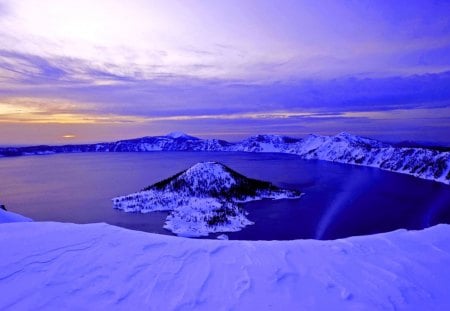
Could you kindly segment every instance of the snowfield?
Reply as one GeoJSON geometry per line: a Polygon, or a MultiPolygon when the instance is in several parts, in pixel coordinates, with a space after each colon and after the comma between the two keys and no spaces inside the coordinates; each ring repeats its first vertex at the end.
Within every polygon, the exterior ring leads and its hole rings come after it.
{"type": "Polygon", "coordinates": [[[78,225],[64,223],[26,222],[0,224],[0,310],[7,310],[401,310],[450,310],[450,225],[440,225],[420,231],[402,231],[331,241],[301,240],[291,241],[243,241],[199,240],[144,233],[103,224],[78,225]]]}

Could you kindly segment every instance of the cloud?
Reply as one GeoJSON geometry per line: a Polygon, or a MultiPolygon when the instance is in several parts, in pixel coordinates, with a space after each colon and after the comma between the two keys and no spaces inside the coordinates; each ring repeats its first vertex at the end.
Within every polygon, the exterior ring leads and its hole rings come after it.
{"type": "MultiPolygon", "coordinates": [[[[371,131],[381,124],[393,129],[394,119],[401,123],[398,131],[411,131],[413,119],[440,113],[450,104],[450,37],[449,2],[381,2],[369,5],[365,2],[315,2],[286,0],[279,3],[263,0],[257,4],[233,0],[194,2],[129,0],[125,5],[122,1],[49,0],[36,2],[31,0],[15,1],[0,1],[0,109],[3,122],[53,123],[60,122],[85,124],[135,124],[136,128],[150,124],[183,125],[200,133],[200,126],[210,126],[209,132],[244,132],[259,131],[267,127],[276,131],[317,130],[324,132],[349,130],[371,131]]],[[[445,131],[445,118],[437,115],[435,122],[445,131]]]]}
{"type": "Polygon", "coordinates": [[[379,3],[369,6],[364,3],[326,3],[287,1],[275,4],[271,1],[260,1],[259,5],[239,1],[183,3],[172,1],[149,2],[139,0],[129,1],[125,4],[119,1],[52,0],[40,1],[38,6],[33,0],[15,1],[3,1],[4,18],[0,20],[0,37],[4,46],[9,48],[12,52],[38,56],[48,59],[61,58],[83,60],[100,70],[121,76],[152,78],[162,75],[187,76],[201,78],[242,79],[251,82],[285,80],[291,77],[303,78],[308,77],[330,78],[368,73],[385,76],[444,71],[450,70],[447,54],[450,50],[449,20],[446,14],[450,8],[446,2],[392,3],[379,3]]]}
{"type": "Polygon", "coordinates": [[[198,78],[171,74],[162,75],[151,78],[114,73],[114,70],[105,70],[84,60],[68,58],[45,58],[40,56],[0,50],[0,72],[11,72],[15,75],[0,82],[0,98],[35,98],[54,99],[64,102],[72,102],[81,110],[88,108],[92,113],[126,115],[145,117],[161,117],[183,115],[218,115],[242,113],[260,113],[277,111],[299,113],[340,113],[350,111],[372,111],[402,109],[433,108],[448,106],[450,101],[450,72],[404,76],[364,78],[356,77],[345,77],[333,79],[291,79],[272,82],[251,83],[244,80],[198,78]]]}

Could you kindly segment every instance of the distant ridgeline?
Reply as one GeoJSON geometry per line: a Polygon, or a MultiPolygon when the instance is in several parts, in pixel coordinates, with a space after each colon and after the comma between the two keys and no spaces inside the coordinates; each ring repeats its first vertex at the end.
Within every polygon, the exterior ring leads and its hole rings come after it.
{"type": "Polygon", "coordinates": [[[327,136],[309,135],[304,138],[297,138],[275,135],[261,135],[253,136],[236,143],[231,143],[223,140],[211,139],[201,139],[181,133],[172,133],[165,136],[145,137],[114,142],[80,145],[13,147],[0,148],[0,156],[13,156],[50,154],[61,153],[94,152],[137,152],[160,151],[203,151],[212,152],[216,151],[225,152],[239,151],[244,152],[267,152],[295,154],[304,159],[313,159],[375,167],[395,172],[412,175],[420,178],[450,184],[450,152],[444,148],[431,148],[390,144],[345,133],[341,133],[334,136],[327,136]]]}

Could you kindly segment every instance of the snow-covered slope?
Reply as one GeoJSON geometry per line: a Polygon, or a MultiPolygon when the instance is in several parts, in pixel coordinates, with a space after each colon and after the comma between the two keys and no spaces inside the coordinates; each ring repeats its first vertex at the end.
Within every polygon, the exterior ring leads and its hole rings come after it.
{"type": "Polygon", "coordinates": [[[31,219],[15,213],[1,209],[0,210],[0,223],[19,222],[27,222],[32,221],[31,219]]]}
{"type": "Polygon", "coordinates": [[[83,145],[49,146],[18,147],[0,148],[0,156],[10,156],[75,152],[136,152],[159,151],[223,151],[264,152],[275,152],[295,154],[305,159],[316,159],[351,164],[370,166],[449,184],[450,184],[450,152],[439,150],[423,148],[399,147],[374,140],[344,133],[333,136],[324,136],[310,135],[302,139],[276,135],[261,135],[253,136],[237,143],[230,143],[222,140],[212,139],[205,140],[177,132],[164,136],[146,137],[115,142],[83,145]]]}
{"type": "Polygon", "coordinates": [[[29,222],[29,223],[0,224],[0,310],[303,310],[450,310],[450,297],[448,290],[450,283],[450,225],[440,225],[420,231],[400,231],[333,241],[298,240],[294,241],[228,241],[187,239],[128,230],[104,224],[79,225],[58,223],[29,222]]]}
{"type": "Polygon", "coordinates": [[[164,136],[149,136],[140,138],[93,144],[50,146],[45,145],[25,147],[8,147],[0,148],[0,156],[10,156],[33,155],[64,153],[93,152],[136,152],[159,151],[214,151],[225,150],[233,144],[222,140],[212,139],[203,140],[177,131],[164,136]]]}
{"type": "Polygon", "coordinates": [[[404,148],[398,147],[371,139],[356,136],[346,133],[341,133],[334,136],[324,136],[310,135],[303,139],[297,139],[274,135],[259,135],[243,141],[233,146],[233,150],[248,152],[277,152],[295,154],[305,159],[316,159],[351,164],[375,167],[391,171],[412,175],[420,178],[438,181],[443,183],[450,184],[450,152],[445,152],[436,150],[420,148],[404,148]]]}
{"type": "Polygon", "coordinates": [[[173,211],[167,218],[165,227],[178,235],[187,236],[200,236],[207,235],[212,232],[226,232],[237,231],[246,226],[252,224],[245,216],[245,213],[238,204],[239,202],[257,200],[265,198],[278,199],[300,197],[301,193],[294,191],[281,189],[267,182],[250,179],[217,162],[202,162],[194,165],[188,169],[146,188],[142,191],[113,199],[114,208],[129,212],[138,212],[145,213],[155,211],[173,211]]]}
{"type": "Polygon", "coordinates": [[[236,144],[231,148],[233,151],[256,152],[291,152],[291,146],[298,144],[302,140],[290,137],[277,135],[255,135],[257,136],[252,136],[236,144]]]}
{"type": "Polygon", "coordinates": [[[317,159],[352,164],[376,167],[386,170],[408,174],[425,179],[434,180],[449,184],[450,182],[450,152],[442,152],[430,149],[414,148],[400,148],[374,140],[356,136],[345,133],[342,133],[335,136],[320,136],[316,137],[310,136],[297,145],[292,152],[308,159],[317,159]]]}

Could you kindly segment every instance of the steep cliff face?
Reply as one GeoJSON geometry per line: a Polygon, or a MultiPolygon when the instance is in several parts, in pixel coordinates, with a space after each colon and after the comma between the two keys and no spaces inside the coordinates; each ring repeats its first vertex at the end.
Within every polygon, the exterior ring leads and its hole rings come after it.
{"type": "Polygon", "coordinates": [[[420,178],[427,179],[450,184],[450,152],[421,148],[414,148],[398,147],[371,139],[360,137],[346,133],[341,133],[334,136],[324,136],[310,135],[303,139],[292,139],[283,136],[269,135],[259,135],[243,141],[232,147],[237,151],[256,152],[277,152],[295,154],[305,159],[313,159],[375,167],[391,171],[412,175],[420,178]]]}
{"type": "Polygon", "coordinates": [[[315,159],[375,167],[391,171],[408,174],[425,179],[433,180],[449,184],[450,182],[450,152],[444,152],[435,150],[420,148],[405,148],[397,147],[371,139],[363,138],[345,133],[334,136],[310,138],[305,140],[301,143],[295,153],[307,159],[315,159]]]}

